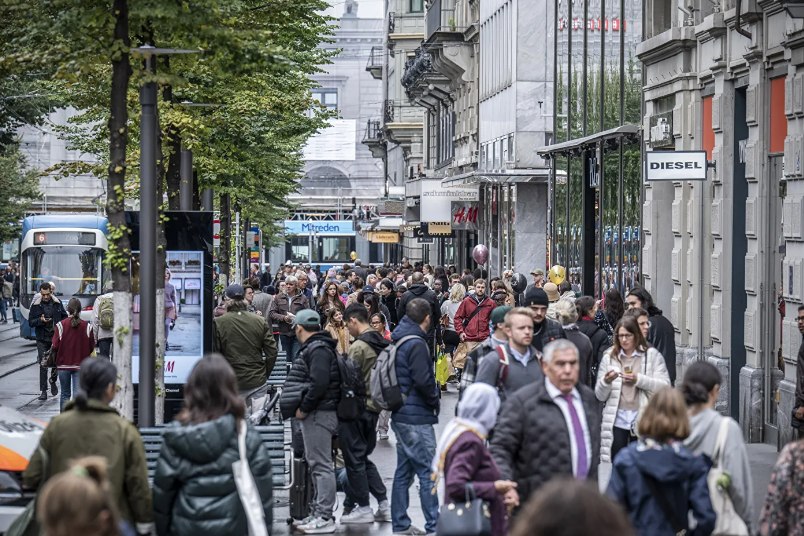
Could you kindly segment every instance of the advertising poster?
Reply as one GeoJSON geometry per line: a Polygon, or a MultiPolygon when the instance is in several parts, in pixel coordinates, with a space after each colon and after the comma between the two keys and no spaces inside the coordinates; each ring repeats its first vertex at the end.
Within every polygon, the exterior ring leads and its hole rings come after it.
{"type": "MultiPolygon", "coordinates": [[[[193,366],[203,357],[203,332],[202,323],[204,270],[203,265],[203,253],[199,251],[168,251],[165,287],[165,303],[164,319],[167,336],[167,347],[165,361],[165,384],[185,384],[193,366]]],[[[140,317],[139,304],[139,256],[136,252],[132,257],[132,279],[134,296],[133,305],[133,340],[132,367],[133,381],[136,385],[139,380],[140,317]]]]}

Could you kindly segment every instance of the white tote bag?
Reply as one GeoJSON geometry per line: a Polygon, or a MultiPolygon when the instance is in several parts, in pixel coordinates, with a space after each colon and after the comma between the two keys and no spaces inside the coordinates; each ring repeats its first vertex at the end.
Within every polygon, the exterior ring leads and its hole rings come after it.
{"type": "Polygon", "coordinates": [[[749,536],[749,532],[745,523],[736,511],[728,490],[718,485],[717,481],[725,471],[723,467],[723,452],[730,418],[726,417],[722,419],[712,457],[713,466],[710,470],[708,477],[708,484],[711,502],[717,516],[716,526],[712,536],[749,536]]]}
{"type": "Polygon", "coordinates": [[[245,421],[239,421],[238,439],[239,460],[232,464],[233,473],[236,485],[248,522],[248,536],[268,536],[268,530],[265,523],[265,518],[262,501],[253,476],[248,463],[246,448],[246,439],[247,427],[245,421]]]}

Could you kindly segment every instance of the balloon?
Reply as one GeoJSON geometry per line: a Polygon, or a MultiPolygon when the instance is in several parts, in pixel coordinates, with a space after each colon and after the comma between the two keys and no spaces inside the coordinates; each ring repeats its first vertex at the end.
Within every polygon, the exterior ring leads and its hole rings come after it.
{"type": "Polygon", "coordinates": [[[472,255],[474,260],[481,265],[485,264],[488,260],[489,256],[489,252],[488,247],[482,244],[479,244],[474,247],[472,255]]]}
{"type": "Polygon", "coordinates": [[[355,260],[357,256],[356,252],[354,251],[353,250],[350,254],[350,256],[351,260],[355,260]]]}
{"type": "Polygon", "coordinates": [[[559,265],[555,265],[550,269],[549,274],[549,278],[552,283],[558,285],[564,281],[566,275],[564,267],[559,265]]]}
{"type": "Polygon", "coordinates": [[[524,292],[527,287],[527,280],[525,276],[520,273],[515,273],[511,279],[511,286],[514,292],[518,294],[524,292]]]}

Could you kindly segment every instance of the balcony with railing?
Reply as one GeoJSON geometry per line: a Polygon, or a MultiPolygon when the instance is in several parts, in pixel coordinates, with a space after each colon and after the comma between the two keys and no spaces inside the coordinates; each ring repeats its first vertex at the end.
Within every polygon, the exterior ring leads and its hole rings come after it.
{"type": "Polygon", "coordinates": [[[402,101],[386,100],[384,104],[383,127],[386,138],[395,143],[400,144],[410,143],[414,137],[421,137],[423,132],[423,109],[413,105],[406,101],[402,101]]]}
{"type": "Polygon", "coordinates": [[[374,79],[382,79],[382,75],[384,64],[384,59],[383,48],[379,46],[373,46],[370,53],[366,67],[366,71],[370,73],[374,79]]]}
{"type": "Polygon", "coordinates": [[[386,155],[386,151],[385,136],[382,127],[382,122],[378,118],[373,120],[368,120],[364,136],[362,143],[368,147],[374,158],[384,158],[386,155]]]}
{"type": "MultiPolygon", "coordinates": [[[[433,0],[426,14],[425,33],[425,39],[428,43],[439,34],[462,34],[467,28],[461,26],[460,18],[456,9],[456,0],[433,0]]],[[[454,40],[456,36],[452,36],[449,40],[454,40]]]]}

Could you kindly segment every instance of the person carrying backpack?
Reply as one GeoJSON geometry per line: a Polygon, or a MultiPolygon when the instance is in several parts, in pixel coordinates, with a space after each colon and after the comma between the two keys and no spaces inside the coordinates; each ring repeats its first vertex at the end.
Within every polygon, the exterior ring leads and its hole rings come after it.
{"type": "MultiPolygon", "coordinates": [[[[435,533],[438,514],[438,497],[432,494],[433,486],[430,463],[435,455],[436,441],[434,426],[437,422],[440,408],[439,389],[435,379],[433,365],[426,339],[426,334],[431,324],[433,307],[426,299],[414,298],[407,303],[404,316],[391,336],[395,345],[393,366],[398,390],[403,400],[401,407],[387,408],[392,410],[391,425],[397,439],[397,463],[392,492],[392,526],[394,534],[426,534],[412,525],[407,512],[409,500],[409,489],[413,482],[414,473],[419,479],[419,489],[422,508],[426,522],[425,533],[435,533]]],[[[372,378],[372,397],[375,392],[374,386],[378,382],[372,378]]],[[[378,363],[383,360],[383,356],[379,356],[378,363]]]]}
{"type": "MultiPolygon", "coordinates": [[[[375,465],[369,458],[376,446],[376,430],[380,409],[369,396],[366,402],[366,409],[360,417],[354,420],[341,422],[339,426],[339,444],[343,454],[348,480],[358,507],[340,517],[342,524],[356,523],[391,522],[391,511],[387,496],[387,490],[375,465]],[[380,506],[375,514],[370,508],[370,494],[374,496],[380,506]]],[[[391,344],[375,329],[370,326],[367,308],[357,302],[349,306],[344,313],[344,321],[349,332],[355,339],[349,349],[349,359],[359,365],[367,393],[369,392],[372,372],[378,355],[391,344]]]]}
{"type": "Polygon", "coordinates": [[[97,342],[98,348],[98,356],[103,356],[109,358],[112,356],[114,320],[113,282],[110,280],[104,284],[103,291],[104,293],[96,298],[93,307],[91,319],[91,326],[97,342]]]}
{"type": "Polygon", "coordinates": [[[308,534],[322,534],[335,532],[336,528],[333,512],[336,500],[337,486],[332,458],[332,437],[338,434],[338,411],[341,398],[341,383],[338,357],[335,350],[337,343],[328,332],[320,330],[320,316],[313,309],[302,309],[295,315],[292,325],[295,337],[301,344],[285,383],[280,400],[280,408],[285,419],[295,417],[298,421],[303,440],[305,457],[309,465],[313,480],[315,493],[310,508],[310,516],[300,522],[296,528],[300,532],[308,534]]]}

